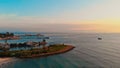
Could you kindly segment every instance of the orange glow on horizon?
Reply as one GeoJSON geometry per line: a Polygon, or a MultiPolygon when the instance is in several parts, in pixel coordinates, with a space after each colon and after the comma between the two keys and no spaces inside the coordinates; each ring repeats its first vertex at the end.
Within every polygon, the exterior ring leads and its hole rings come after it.
{"type": "Polygon", "coordinates": [[[83,21],[75,23],[73,24],[76,24],[76,27],[71,30],[80,31],[87,31],[85,32],[89,31],[94,32],[98,32],[111,33],[120,33],[120,20],[116,19],[117,20],[113,19],[105,19],[101,20],[91,20],[83,21]],[[83,24],[80,24],[81,23],[83,24]]]}

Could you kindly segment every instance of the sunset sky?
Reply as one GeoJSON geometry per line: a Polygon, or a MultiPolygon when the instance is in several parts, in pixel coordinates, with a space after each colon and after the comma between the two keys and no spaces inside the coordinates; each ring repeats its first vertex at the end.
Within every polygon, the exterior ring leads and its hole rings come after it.
{"type": "Polygon", "coordinates": [[[120,32],[120,0],[0,0],[0,31],[19,31],[38,32],[94,32],[111,33],[116,33],[120,32]]]}

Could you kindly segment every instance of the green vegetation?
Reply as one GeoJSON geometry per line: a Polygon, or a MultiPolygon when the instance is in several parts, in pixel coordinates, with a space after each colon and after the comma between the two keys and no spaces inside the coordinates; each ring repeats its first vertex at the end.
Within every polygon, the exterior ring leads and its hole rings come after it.
{"type": "Polygon", "coordinates": [[[54,45],[50,45],[49,47],[49,50],[47,51],[52,52],[57,51],[62,49],[66,46],[63,44],[58,44],[54,45]]]}
{"type": "Polygon", "coordinates": [[[62,44],[54,44],[56,45],[51,45],[47,47],[43,48],[45,49],[41,48],[37,48],[28,50],[26,50],[12,51],[0,52],[0,57],[19,57],[26,56],[24,57],[29,56],[30,56],[42,54],[54,52],[58,51],[66,47],[66,45],[62,44]]]}

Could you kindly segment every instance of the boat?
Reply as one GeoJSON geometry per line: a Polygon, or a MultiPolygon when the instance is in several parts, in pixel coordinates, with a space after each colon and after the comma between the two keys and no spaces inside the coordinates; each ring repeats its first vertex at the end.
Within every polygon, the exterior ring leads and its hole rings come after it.
{"type": "Polygon", "coordinates": [[[98,40],[102,40],[103,39],[99,37],[98,40]]]}

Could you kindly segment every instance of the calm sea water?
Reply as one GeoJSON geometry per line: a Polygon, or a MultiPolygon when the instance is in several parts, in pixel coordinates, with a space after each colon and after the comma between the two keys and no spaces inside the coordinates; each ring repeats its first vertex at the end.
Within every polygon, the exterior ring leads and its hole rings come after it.
{"type": "Polygon", "coordinates": [[[50,39],[46,41],[51,42],[61,43],[70,44],[76,47],[76,48],[66,53],[57,55],[50,56],[46,57],[30,59],[20,59],[17,61],[6,64],[3,68],[120,68],[120,34],[82,34],[84,33],[77,34],[73,33],[69,34],[65,33],[48,33],[44,35],[51,37],[50,38],[50,39]],[[96,38],[101,37],[103,38],[103,40],[99,40],[96,38]]]}

